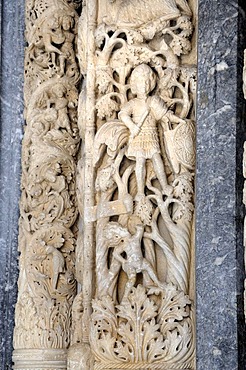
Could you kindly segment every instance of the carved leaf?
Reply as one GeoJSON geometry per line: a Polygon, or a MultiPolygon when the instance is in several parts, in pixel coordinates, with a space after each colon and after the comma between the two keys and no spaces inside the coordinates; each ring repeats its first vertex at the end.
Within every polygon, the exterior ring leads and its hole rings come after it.
{"type": "Polygon", "coordinates": [[[193,344],[192,341],[192,332],[191,327],[188,322],[188,321],[183,322],[185,323],[179,324],[178,324],[176,329],[167,332],[167,334],[165,342],[166,349],[165,358],[167,360],[174,360],[176,361],[180,359],[188,353],[193,344]]]}
{"type": "MultiPolygon", "coordinates": [[[[116,307],[119,309],[118,315],[120,319],[120,323],[118,331],[124,344],[130,349],[129,360],[132,356],[132,352],[134,355],[135,361],[146,361],[150,362],[156,360],[160,353],[162,348],[160,345],[161,339],[161,335],[159,331],[159,324],[156,324],[155,317],[156,317],[158,308],[154,301],[148,298],[144,287],[139,284],[137,288],[133,288],[127,301],[116,307]],[[158,355],[152,355],[155,353],[155,348],[156,348],[158,355]],[[150,358],[149,354],[153,356],[150,358]]],[[[124,356],[121,353],[119,347],[118,350],[119,355],[124,356]]]]}
{"type": "Polygon", "coordinates": [[[112,118],[114,118],[114,113],[118,111],[119,109],[119,104],[108,95],[105,95],[97,102],[96,107],[98,115],[98,117],[102,119],[106,117],[109,119],[112,118]]]}
{"type": "Polygon", "coordinates": [[[104,297],[103,296],[103,300],[98,299],[94,300],[92,304],[93,308],[93,313],[91,317],[91,324],[90,341],[94,352],[97,358],[105,360],[106,359],[111,360],[115,358],[114,351],[116,341],[117,337],[117,330],[116,332],[117,324],[117,319],[115,310],[115,306],[113,300],[108,296],[104,297]]]}
{"type": "Polygon", "coordinates": [[[101,94],[105,94],[109,92],[110,92],[110,84],[112,87],[112,80],[113,80],[111,68],[107,67],[103,68],[105,69],[99,69],[97,72],[97,81],[98,89],[101,94]]]}
{"type": "Polygon", "coordinates": [[[193,194],[194,192],[192,184],[193,180],[193,174],[186,172],[188,173],[182,173],[175,181],[174,193],[173,193],[176,198],[180,200],[183,207],[180,206],[174,211],[173,216],[173,220],[175,221],[184,217],[188,220],[191,221],[194,209],[193,200],[193,194]]]}
{"type": "Polygon", "coordinates": [[[103,298],[103,301],[98,299],[94,300],[92,305],[94,310],[92,318],[95,326],[95,322],[99,330],[102,330],[102,332],[112,332],[114,335],[116,332],[117,320],[114,302],[111,297],[107,296],[103,298]],[[100,320],[104,317],[103,321],[100,320]]]}
{"type": "Polygon", "coordinates": [[[115,352],[118,356],[121,361],[126,362],[134,362],[134,350],[131,344],[129,343],[122,343],[122,341],[121,340],[117,340],[117,347],[115,348],[115,352]]]}
{"type": "Polygon", "coordinates": [[[168,284],[162,297],[161,305],[160,309],[158,313],[158,317],[157,321],[161,324],[161,331],[163,334],[170,330],[175,326],[178,321],[181,321],[185,318],[189,316],[189,308],[191,304],[189,297],[182,292],[177,290],[177,289],[174,285],[168,284]]]}

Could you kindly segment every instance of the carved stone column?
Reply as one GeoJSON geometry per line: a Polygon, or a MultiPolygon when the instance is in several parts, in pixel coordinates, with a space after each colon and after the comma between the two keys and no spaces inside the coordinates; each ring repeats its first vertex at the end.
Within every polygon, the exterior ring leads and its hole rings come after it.
{"type": "Polygon", "coordinates": [[[80,76],[76,56],[76,40],[78,16],[76,12],[77,5],[71,1],[59,0],[27,0],[26,5],[26,34],[27,46],[25,56],[25,113],[26,125],[23,143],[22,162],[22,194],[20,204],[19,238],[20,266],[19,286],[15,317],[14,348],[13,360],[15,369],[66,369],[66,351],[70,343],[71,321],[71,307],[76,290],[75,271],[75,252],[77,208],[75,178],[77,153],[80,142],[77,125],[77,105],[78,97],[77,86],[80,76]]]}
{"type": "Polygon", "coordinates": [[[76,339],[69,355],[69,369],[90,369],[89,360],[95,359],[94,369],[194,369],[195,334],[194,313],[194,254],[193,231],[195,150],[194,144],[195,128],[196,66],[196,50],[195,45],[196,9],[195,2],[183,0],[131,1],[88,0],[83,10],[79,30],[79,53],[81,68],[85,76],[85,88],[81,95],[79,110],[80,135],[84,140],[83,156],[79,166],[78,185],[82,200],[80,210],[83,223],[77,250],[77,276],[82,286],[82,291],[76,299],[76,307],[82,307],[74,315],[75,322],[80,324],[75,331],[76,339]]]}

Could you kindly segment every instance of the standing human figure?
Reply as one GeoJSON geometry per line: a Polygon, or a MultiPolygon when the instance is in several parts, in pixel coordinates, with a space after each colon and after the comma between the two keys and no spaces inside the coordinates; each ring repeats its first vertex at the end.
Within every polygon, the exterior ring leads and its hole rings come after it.
{"type": "Polygon", "coordinates": [[[130,80],[130,84],[132,93],[137,96],[124,105],[119,113],[119,119],[126,125],[130,132],[130,136],[126,156],[136,161],[136,166],[137,194],[135,200],[139,202],[145,195],[146,171],[146,160],[150,159],[153,164],[154,170],[161,186],[163,195],[171,195],[173,188],[168,183],[160,148],[158,131],[157,126],[158,122],[165,117],[176,123],[184,121],[172,113],[168,108],[162,99],[155,95],[149,96],[150,92],[156,87],[156,76],[151,68],[145,64],[141,64],[133,70],[130,80]]]}

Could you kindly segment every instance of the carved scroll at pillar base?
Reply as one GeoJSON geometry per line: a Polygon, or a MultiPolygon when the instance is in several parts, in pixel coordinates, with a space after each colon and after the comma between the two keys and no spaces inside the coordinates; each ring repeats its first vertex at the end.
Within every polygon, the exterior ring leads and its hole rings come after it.
{"type": "Polygon", "coordinates": [[[13,360],[15,364],[12,369],[19,370],[31,370],[35,369],[42,370],[49,370],[53,369],[60,370],[67,369],[67,351],[62,349],[22,349],[13,351],[13,360]]]}

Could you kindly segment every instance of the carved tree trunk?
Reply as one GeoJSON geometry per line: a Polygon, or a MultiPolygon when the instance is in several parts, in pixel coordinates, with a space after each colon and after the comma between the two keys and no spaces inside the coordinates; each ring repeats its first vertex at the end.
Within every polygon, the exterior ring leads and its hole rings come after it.
{"type": "Polygon", "coordinates": [[[85,77],[79,105],[79,126],[81,137],[84,141],[83,151],[78,171],[78,184],[82,224],[77,246],[76,271],[82,288],[74,306],[74,341],[69,353],[68,369],[194,369],[194,278],[192,230],[194,205],[195,127],[196,61],[194,29],[195,25],[194,2],[185,0],[158,0],[154,2],[147,0],[88,0],[84,6],[80,22],[78,40],[78,52],[81,70],[85,77]]]}
{"type": "Polygon", "coordinates": [[[22,195],[20,203],[20,224],[19,239],[20,261],[19,293],[16,308],[16,322],[14,336],[14,353],[13,357],[15,369],[67,369],[66,351],[70,344],[71,330],[71,313],[73,300],[76,293],[75,266],[75,247],[77,235],[76,219],[77,215],[76,187],[75,180],[77,151],[80,144],[77,121],[78,92],[77,88],[80,77],[76,55],[76,41],[78,17],[76,11],[77,5],[65,0],[26,0],[26,34],[27,46],[25,56],[25,88],[24,92],[26,125],[23,143],[22,168],[22,195]]]}

